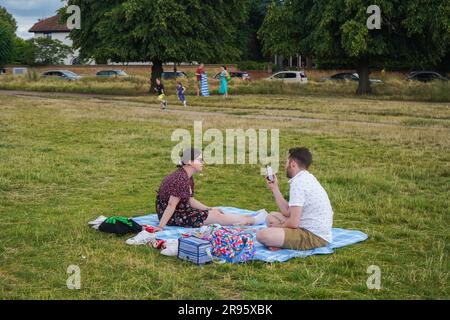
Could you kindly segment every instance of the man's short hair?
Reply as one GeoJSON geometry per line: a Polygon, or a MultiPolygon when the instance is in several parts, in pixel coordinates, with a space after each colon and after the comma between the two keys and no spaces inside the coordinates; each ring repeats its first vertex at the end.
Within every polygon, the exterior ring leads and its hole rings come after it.
{"type": "Polygon", "coordinates": [[[309,168],[312,162],[312,155],[308,149],[304,147],[300,147],[298,148],[293,148],[289,149],[289,159],[295,161],[300,167],[304,167],[307,169],[309,168]]]}

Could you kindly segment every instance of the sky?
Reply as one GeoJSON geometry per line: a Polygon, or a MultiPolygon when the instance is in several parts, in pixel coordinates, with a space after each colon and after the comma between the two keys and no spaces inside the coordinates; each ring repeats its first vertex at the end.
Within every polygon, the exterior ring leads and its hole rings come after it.
{"type": "Polygon", "coordinates": [[[9,13],[13,15],[17,22],[18,27],[17,34],[20,38],[28,39],[34,35],[27,31],[41,18],[47,18],[55,15],[56,10],[64,6],[64,1],[58,0],[0,0],[0,5],[6,8],[9,13]]]}

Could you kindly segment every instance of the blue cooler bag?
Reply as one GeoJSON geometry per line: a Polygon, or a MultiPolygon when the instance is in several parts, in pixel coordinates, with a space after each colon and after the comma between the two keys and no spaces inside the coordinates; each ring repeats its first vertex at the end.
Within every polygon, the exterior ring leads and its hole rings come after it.
{"type": "Polygon", "coordinates": [[[195,263],[195,264],[200,265],[213,262],[212,255],[211,256],[212,246],[210,242],[196,237],[191,236],[189,237],[185,237],[179,238],[178,253],[178,258],[195,263]]]}

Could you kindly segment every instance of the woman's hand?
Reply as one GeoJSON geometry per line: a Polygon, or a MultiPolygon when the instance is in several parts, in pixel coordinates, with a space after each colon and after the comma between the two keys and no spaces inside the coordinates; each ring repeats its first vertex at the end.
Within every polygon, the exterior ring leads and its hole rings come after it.
{"type": "Polygon", "coordinates": [[[155,233],[158,232],[163,231],[163,227],[157,226],[158,227],[154,227],[153,229],[155,233]]]}

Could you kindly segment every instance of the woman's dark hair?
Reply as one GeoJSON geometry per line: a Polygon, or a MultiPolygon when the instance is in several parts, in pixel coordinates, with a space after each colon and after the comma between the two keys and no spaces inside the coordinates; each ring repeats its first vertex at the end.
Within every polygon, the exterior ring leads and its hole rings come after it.
{"type": "Polygon", "coordinates": [[[223,65],[221,66],[226,70],[227,70],[227,66],[223,65]]]}
{"type": "Polygon", "coordinates": [[[308,149],[304,147],[299,147],[301,148],[291,148],[288,153],[289,153],[289,159],[294,160],[300,167],[304,167],[307,169],[309,168],[312,162],[312,155],[308,149]]]}
{"type": "Polygon", "coordinates": [[[184,150],[182,155],[180,161],[179,165],[176,167],[181,167],[185,165],[190,161],[193,161],[199,157],[201,153],[201,151],[197,149],[193,148],[188,148],[184,150]]]}

